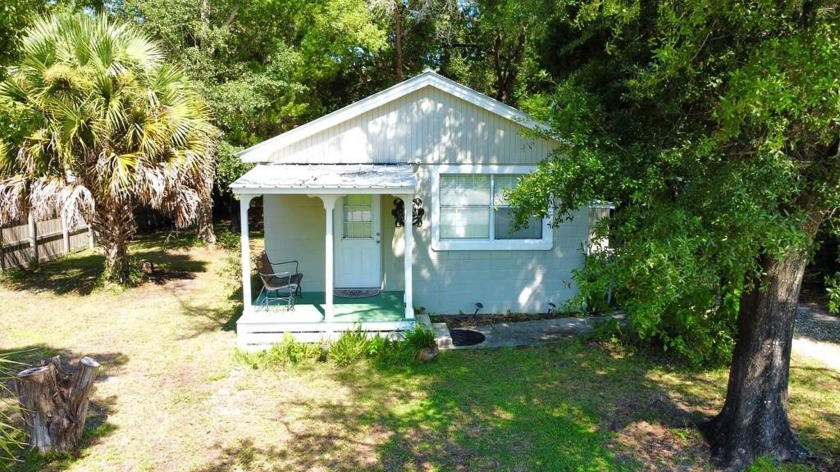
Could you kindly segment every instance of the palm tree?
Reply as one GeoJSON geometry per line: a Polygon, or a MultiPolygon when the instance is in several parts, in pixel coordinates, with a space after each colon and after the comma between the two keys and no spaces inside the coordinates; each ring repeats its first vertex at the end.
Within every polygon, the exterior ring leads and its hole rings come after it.
{"type": "Polygon", "coordinates": [[[0,99],[28,118],[29,130],[19,142],[0,144],[0,224],[19,218],[27,209],[38,219],[60,212],[73,225],[84,219],[91,224],[98,244],[105,249],[107,277],[122,283],[128,282],[127,244],[135,232],[134,209],[143,204],[171,215],[180,228],[197,219],[202,206],[209,201],[212,187],[215,129],[208,123],[208,111],[181,70],[164,63],[161,50],[134,25],[117,23],[104,16],[77,14],[38,19],[27,32],[22,44],[21,61],[9,70],[9,77],[0,86],[0,99]]]}

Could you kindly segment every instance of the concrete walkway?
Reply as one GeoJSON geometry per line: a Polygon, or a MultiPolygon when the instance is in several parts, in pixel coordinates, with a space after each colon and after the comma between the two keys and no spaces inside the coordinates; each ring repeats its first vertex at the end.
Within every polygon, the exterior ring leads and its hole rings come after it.
{"type": "Polygon", "coordinates": [[[486,338],[484,342],[470,346],[454,346],[448,329],[445,323],[429,323],[428,316],[418,315],[418,321],[429,326],[434,330],[439,348],[444,349],[465,349],[511,347],[536,345],[542,343],[575,337],[589,332],[596,323],[611,318],[607,316],[580,318],[564,318],[493,324],[467,328],[484,334],[486,338]]]}
{"type": "MultiPolygon", "coordinates": [[[[435,333],[439,349],[471,349],[528,346],[574,337],[590,332],[595,324],[611,317],[609,316],[578,318],[562,318],[532,321],[492,324],[469,328],[485,335],[486,339],[481,343],[470,346],[454,346],[448,329],[445,323],[431,323],[427,314],[417,315],[417,321],[431,328],[435,333]]],[[[800,306],[796,332],[793,342],[793,349],[798,353],[819,361],[831,369],[840,372],[840,317],[832,316],[812,308],[800,306]]],[[[624,315],[617,315],[621,320],[624,315]]]]}
{"type": "Polygon", "coordinates": [[[797,353],[821,362],[830,369],[840,372],[840,317],[828,314],[823,307],[800,305],[797,316],[792,349],[797,353]]]}

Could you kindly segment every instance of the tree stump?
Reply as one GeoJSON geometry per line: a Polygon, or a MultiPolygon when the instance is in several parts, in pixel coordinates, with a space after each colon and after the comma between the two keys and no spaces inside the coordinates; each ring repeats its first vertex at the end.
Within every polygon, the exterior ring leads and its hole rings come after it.
{"type": "Polygon", "coordinates": [[[15,383],[24,422],[24,428],[28,435],[30,450],[37,448],[41,454],[49,452],[67,453],[75,449],[82,435],[89,403],[89,395],[100,364],[90,357],[82,358],[74,372],[68,374],[61,368],[60,359],[56,356],[45,362],[43,366],[27,369],[18,373],[15,383]]]}

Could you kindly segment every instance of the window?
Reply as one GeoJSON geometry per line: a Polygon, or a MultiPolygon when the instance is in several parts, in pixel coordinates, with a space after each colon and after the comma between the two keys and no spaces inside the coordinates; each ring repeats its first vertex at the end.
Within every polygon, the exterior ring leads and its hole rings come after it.
{"type": "Polygon", "coordinates": [[[514,231],[513,220],[513,210],[505,199],[504,194],[505,190],[512,190],[516,185],[518,178],[522,176],[514,174],[512,175],[497,175],[493,176],[494,207],[495,211],[494,215],[494,239],[526,240],[540,240],[543,236],[543,230],[542,219],[535,217],[531,217],[528,222],[528,227],[514,231]]]}
{"type": "Polygon", "coordinates": [[[490,239],[490,227],[491,177],[486,175],[453,175],[445,174],[440,176],[440,239],[490,239]]]}
{"type": "Polygon", "coordinates": [[[507,250],[550,249],[552,245],[552,232],[546,220],[534,217],[529,222],[529,227],[513,231],[513,210],[506,201],[505,190],[514,188],[518,179],[529,170],[518,167],[493,167],[484,172],[474,172],[475,168],[453,169],[443,166],[433,180],[433,192],[438,201],[436,214],[432,218],[433,248],[441,250],[507,250]]]}
{"type": "Polygon", "coordinates": [[[372,199],[371,195],[346,195],[343,200],[342,210],[343,214],[343,230],[342,237],[345,239],[371,239],[373,231],[372,228],[372,199]]]}

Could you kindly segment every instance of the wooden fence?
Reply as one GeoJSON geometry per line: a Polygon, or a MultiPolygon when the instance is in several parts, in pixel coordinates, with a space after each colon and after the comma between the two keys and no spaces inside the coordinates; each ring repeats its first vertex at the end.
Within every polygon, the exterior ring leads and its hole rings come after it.
{"type": "Polygon", "coordinates": [[[43,221],[36,221],[30,216],[25,224],[0,228],[0,270],[16,267],[25,267],[34,261],[43,262],[92,246],[93,239],[89,226],[85,225],[71,230],[62,218],[55,218],[43,221]]]}

